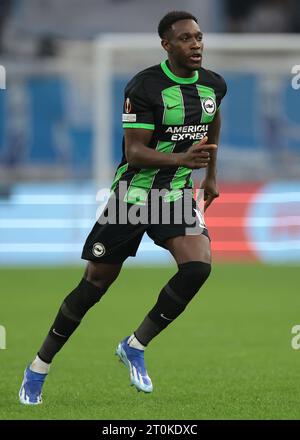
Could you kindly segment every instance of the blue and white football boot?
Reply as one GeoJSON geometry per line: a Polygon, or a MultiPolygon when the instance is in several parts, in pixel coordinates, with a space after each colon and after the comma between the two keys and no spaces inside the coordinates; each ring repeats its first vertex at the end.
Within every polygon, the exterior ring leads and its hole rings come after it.
{"type": "Polygon", "coordinates": [[[148,375],[144,362],[144,351],[129,346],[127,342],[129,338],[128,335],[125,339],[120,342],[117,348],[115,353],[125,365],[128,369],[130,374],[131,385],[135,386],[138,391],[142,391],[146,393],[149,393],[153,391],[153,386],[150,378],[148,375]]]}
{"type": "Polygon", "coordinates": [[[19,399],[22,404],[31,405],[37,405],[42,403],[42,387],[46,378],[47,374],[43,374],[31,371],[29,366],[25,369],[23,381],[19,393],[19,399]]]}

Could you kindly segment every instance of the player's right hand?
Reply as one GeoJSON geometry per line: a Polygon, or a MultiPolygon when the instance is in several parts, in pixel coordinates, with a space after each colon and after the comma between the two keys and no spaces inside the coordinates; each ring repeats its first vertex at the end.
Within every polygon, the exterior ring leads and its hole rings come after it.
{"type": "Polygon", "coordinates": [[[180,160],[181,164],[179,165],[192,169],[196,169],[205,168],[208,166],[210,159],[210,152],[218,148],[216,144],[206,144],[208,138],[206,135],[199,143],[195,144],[188,149],[185,153],[178,153],[181,154],[180,160]]]}

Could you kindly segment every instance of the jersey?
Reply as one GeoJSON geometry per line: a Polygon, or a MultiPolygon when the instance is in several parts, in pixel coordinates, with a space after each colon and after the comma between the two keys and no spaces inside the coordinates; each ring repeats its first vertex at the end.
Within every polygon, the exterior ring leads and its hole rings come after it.
{"type": "MultiPolygon", "coordinates": [[[[124,103],[122,120],[123,128],[140,128],[152,131],[152,136],[148,147],[164,153],[180,153],[186,151],[192,144],[197,143],[206,135],[223,98],[226,94],[227,88],[225,81],[219,74],[201,67],[192,77],[182,78],[175,75],[170,69],[167,61],[163,61],[161,64],[150,67],[140,72],[131,79],[125,89],[124,103]]],[[[158,169],[138,169],[128,165],[125,154],[125,142],[123,136],[122,149],[123,155],[122,160],[116,171],[111,189],[117,193],[120,182],[126,182],[128,188],[123,200],[129,203],[145,204],[151,189],[167,189],[171,200],[176,200],[180,197],[184,188],[192,188],[191,169],[181,166],[158,169]]]]}

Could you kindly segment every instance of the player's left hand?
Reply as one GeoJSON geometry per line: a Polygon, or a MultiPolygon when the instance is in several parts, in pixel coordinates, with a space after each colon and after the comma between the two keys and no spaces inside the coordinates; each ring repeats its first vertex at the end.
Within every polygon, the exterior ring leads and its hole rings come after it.
{"type": "Polygon", "coordinates": [[[215,178],[205,178],[201,183],[199,188],[204,190],[204,203],[205,201],[204,208],[204,213],[207,209],[211,204],[215,198],[219,197],[219,192],[217,184],[215,178]]]}

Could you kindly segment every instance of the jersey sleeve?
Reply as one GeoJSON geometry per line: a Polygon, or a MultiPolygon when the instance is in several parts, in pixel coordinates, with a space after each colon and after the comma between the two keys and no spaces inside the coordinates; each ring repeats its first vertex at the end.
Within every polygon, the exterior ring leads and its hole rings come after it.
{"type": "Polygon", "coordinates": [[[220,107],[221,103],[227,92],[227,85],[224,79],[221,75],[218,75],[218,85],[216,93],[217,107],[218,108],[220,107]]]}
{"type": "Polygon", "coordinates": [[[123,128],[141,128],[145,129],[154,130],[155,126],[152,105],[145,89],[144,82],[142,78],[136,79],[135,78],[125,87],[125,92],[123,110],[122,120],[123,128]]]}
{"type": "Polygon", "coordinates": [[[209,70],[206,71],[210,74],[209,80],[210,84],[213,88],[215,92],[216,105],[217,109],[219,108],[222,100],[225,96],[227,92],[227,85],[223,77],[219,74],[213,71],[209,70]]]}

